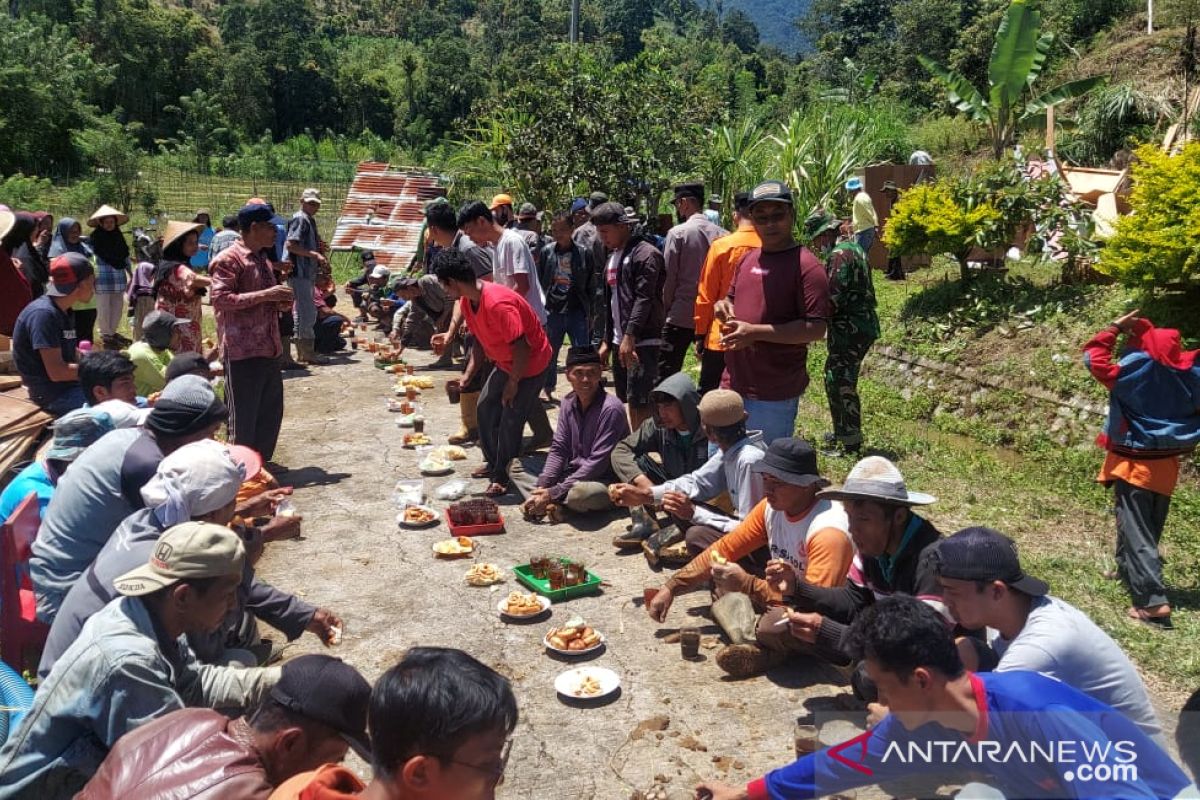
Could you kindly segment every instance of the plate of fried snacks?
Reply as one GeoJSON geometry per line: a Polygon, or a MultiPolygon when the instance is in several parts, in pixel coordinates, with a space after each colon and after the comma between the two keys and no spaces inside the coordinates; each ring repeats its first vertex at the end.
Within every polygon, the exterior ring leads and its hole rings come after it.
{"type": "MultiPolygon", "coordinates": [[[[407,449],[414,449],[421,446],[427,446],[432,445],[432,440],[424,432],[418,433],[412,433],[404,434],[402,441],[402,446],[407,449]]],[[[405,417],[401,417],[402,422],[405,417]]]]}
{"type": "Polygon", "coordinates": [[[504,574],[496,565],[488,563],[473,565],[466,574],[465,579],[468,585],[480,587],[493,585],[504,580],[504,574]]]}
{"type": "Polygon", "coordinates": [[[564,655],[575,656],[591,653],[600,648],[604,641],[603,635],[589,626],[579,616],[574,616],[565,625],[550,629],[544,637],[543,644],[547,649],[564,655]]]}
{"type": "Polygon", "coordinates": [[[446,461],[459,461],[467,459],[467,453],[465,449],[457,445],[442,445],[433,448],[429,456],[441,458],[446,461]]]}
{"type": "Polygon", "coordinates": [[[456,537],[449,539],[443,540],[436,542],[433,546],[433,551],[436,555],[447,558],[459,558],[471,555],[475,549],[475,544],[473,540],[468,537],[456,537]]]}
{"type": "Polygon", "coordinates": [[[425,528],[438,524],[439,516],[435,511],[427,506],[413,504],[405,507],[403,511],[398,514],[397,521],[401,527],[410,528],[425,528]]]}
{"type": "Polygon", "coordinates": [[[555,681],[555,688],[557,692],[567,698],[583,700],[595,700],[611,694],[620,687],[620,679],[616,673],[606,668],[589,666],[575,668],[559,674],[555,681]]]}
{"type": "Polygon", "coordinates": [[[539,615],[550,608],[551,603],[549,599],[533,593],[527,594],[513,591],[507,597],[499,602],[498,607],[501,617],[516,618],[527,618],[539,615]]]}
{"type": "Polygon", "coordinates": [[[442,458],[431,455],[422,459],[418,466],[420,472],[425,475],[436,476],[444,475],[452,473],[454,468],[450,462],[442,458]]]}
{"type": "Polygon", "coordinates": [[[404,375],[397,380],[398,385],[405,386],[412,386],[418,389],[426,390],[434,388],[434,380],[428,376],[404,375]]]}

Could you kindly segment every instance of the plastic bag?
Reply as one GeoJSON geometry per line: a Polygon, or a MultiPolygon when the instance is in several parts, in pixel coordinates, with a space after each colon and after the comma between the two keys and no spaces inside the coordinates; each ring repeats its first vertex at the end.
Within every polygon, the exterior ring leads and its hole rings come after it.
{"type": "Polygon", "coordinates": [[[393,500],[397,506],[402,509],[410,505],[419,505],[423,503],[425,497],[424,480],[401,480],[396,483],[393,496],[393,500]]]}
{"type": "Polygon", "coordinates": [[[466,492],[469,486],[467,481],[460,479],[455,479],[442,484],[435,491],[435,497],[440,500],[452,501],[460,499],[466,492]]]}

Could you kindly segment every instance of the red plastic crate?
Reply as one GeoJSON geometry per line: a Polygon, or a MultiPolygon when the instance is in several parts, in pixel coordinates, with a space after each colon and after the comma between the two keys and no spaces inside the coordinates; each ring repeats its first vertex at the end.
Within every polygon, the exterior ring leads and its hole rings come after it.
{"type": "Polygon", "coordinates": [[[499,534],[505,533],[505,527],[502,515],[500,522],[487,524],[473,525],[456,525],[451,521],[449,510],[446,509],[445,514],[448,527],[451,533],[456,536],[463,536],[470,537],[499,534]]]}

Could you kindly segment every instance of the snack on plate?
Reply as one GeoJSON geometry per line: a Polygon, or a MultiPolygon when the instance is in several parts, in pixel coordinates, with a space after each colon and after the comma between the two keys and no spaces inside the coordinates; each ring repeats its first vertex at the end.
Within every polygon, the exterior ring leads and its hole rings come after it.
{"type": "Polygon", "coordinates": [[[439,457],[449,461],[459,461],[464,460],[468,457],[465,449],[457,445],[443,445],[435,448],[429,455],[439,457]]]}
{"type": "Polygon", "coordinates": [[[511,592],[507,600],[504,609],[506,613],[512,616],[529,616],[541,613],[543,608],[537,594],[525,594],[518,592],[511,592]]]}
{"type": "Polygon", "coordinates": [[[569,621],[567,625],[551,629],[546,636],[546,642],[555,649],[563,651],[574,652],[586,650],[595,647],[601,643],[602,639],[601,635],[592,628],[586,625],[581,619],[576,618],[569,621]]]}
{"type": "Polygon", "coordinates": [[[476,564],[471,567],[465,577],[466,582],[472,586],[489,586],[500,582],[504,579],[503,575],[494,564],[486,563],[484,564],[476,564]]]}
{"type": "Polygon", "coordinates": [[[429,509],[414,505],[407,507],[403,513],[403,519],[406,524],[415,525],[426,524],[435,520],[437,517],[435,513],[429,509]]]}
{"type": "MultiPolygon", "coordinates": [[[[408,433],[403,436],[403,446],[413,447],[431,445],[433,441],[424,433],[408,433]]],[[[425,460],[433,460],[435,457],[432,453],[430,457],[425,460]]],[[[443,467],[438,468],[442,468],[449,463],[442,460],[443,467]]]]}
{"type": "Polygon", "coordinates": [[[450,462],[432,455],[430,455],[422,460],[419,465],[420,471],[434,473],[444,472],[452,470],[453,468],[450,462]]]}
{"type": "Polygon", "coordinates": [[[573,692],[574,696],[579,697],[591,697],[600,693],[602,688],[598,679],[591,675],[585,675],[573,692]]]}
{"type": "Polygon", "coordinates": [[[474,551],[475,545],[473,541],[468,537],[455,537],[455,538],[443,540],[435,543],[433,547],[434,551],[440,555],[456,556],[468,554],[474,551]]]}
{"type": "Polygon", "coordinates": [[[412,386],[418,389],[430,389],[434,388],[434,383],[433,379],[426,376],[405,375],[398,379],[398,384],[404,386],[412,386]]]}

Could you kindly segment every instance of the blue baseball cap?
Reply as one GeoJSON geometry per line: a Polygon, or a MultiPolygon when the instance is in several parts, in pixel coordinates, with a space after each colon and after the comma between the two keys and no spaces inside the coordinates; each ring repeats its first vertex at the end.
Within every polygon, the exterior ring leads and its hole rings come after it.
{"type": "Polygon", "coordinates": [[[580,197],[574,199],[570,207],[570,212],[574,214],[587,209],[589,205],[587,199],[580,197]]]}
{"type": "Polygon", "coordinates": [[[857,177],[852,177],[845,184],[845,188],[850,191],[856,191],[863,188],[863,182],[861,178],[857,177]]]}
{"type": "Polygon", "coordinates": [[[46,453],[46,459],[68,462],[75,460],[85,449],[116,427],[110,414],[89,409],[76,409],[59,418],[53,425],[53,443],[46,453]]]}

